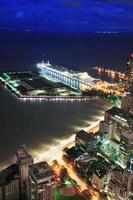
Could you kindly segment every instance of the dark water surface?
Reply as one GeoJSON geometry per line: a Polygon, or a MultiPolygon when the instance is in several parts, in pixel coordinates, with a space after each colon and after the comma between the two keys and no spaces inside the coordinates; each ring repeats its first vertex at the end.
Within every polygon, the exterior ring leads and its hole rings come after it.
{"type": "Polygon", "coordinates": [[[26,68],[33,68],[34,65],[42,59],[42,54],[46,54],[45,55],[46,60],[50,60],[51,63],[60,65],[78,70],[85,70],[95,66],[100,65],[116,68],[123,70],[127,56],[133,52],[133,35],[121,33],[122,34],[97,34],[75,35],[49,35],[42,33],[23,32],[25,33],[0,33],[0,70],[18,70],[26,68]]]}
{"type": "Polygon", "coordinates": [[[16,150],[20,145],[25,144],[33,151],[42,151],[46,149],[50,145],[54,143],[56,144],[56,140],[66,139],[68,137],[77,130],[81,127],[85,127],[93,121],[95,121],[97,118],[105,108],[102,104],[96,104],[99,102],[92,100],[85,102],[48,102],[44,101],[40,102],[30,101],[26,102],[22,100],[18,99],[10,93],[7,89],[0,87],[0,132],[1,136],[0,145],[0,160],[2,163],[13,156],[16,150]]]}

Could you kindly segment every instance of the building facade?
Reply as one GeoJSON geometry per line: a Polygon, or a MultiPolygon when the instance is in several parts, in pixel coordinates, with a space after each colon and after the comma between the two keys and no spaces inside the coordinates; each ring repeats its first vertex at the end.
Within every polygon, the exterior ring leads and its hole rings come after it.
{"type": "Polygon", "coordinates": [[[29,166],[29,170],[31,186],[31,199],[38,200],[55,200],[55,193],[56,181],[56,177],[54,172],[50,166],[49,166],[47,162],[41,162],[29,166]]]}
{"type": "Polygon", "coordinates": [[[132,96],[133,94],[133,54],[131,54],[128,59],[127,63],[126,74],[126,84],[127,92],[128,90],[131,94],[132,96]]]}
{"type": "Polygon", "coordinates": [[[125,112],[133,114],[133,54],[131,54],[129,58],[128,57],[126,72],[126,76],[125,87],[128,93],[128,95],[124,97],[123,98],[122,100],[121,107],[125,112]]]}
{"type": "Polygon", "coordinates": [[[133,173],[130,171],[128,169],[128,165],[124,170],[121,168],[115,168],[112,172],[111,180],[109,185],[108,194],[108,199],[111,200],[132,200],[133,198],[133,173]]]}
{"type": "Polygon", "coordinates": [[[20,198],[20,183],[19,166],[16,164],[14,164],[6,168],[0,172],[0,200],[20,200],[21,196],[20,198]]]}
{"type": "Polygon", "coordinates": [[[16,161],[19,167],[19,170],[21,182],[21,194],[23,199],[28,199],[26,200],[30,199],[30,189],[29,174],[29,165],[33,164],[33,159],[29,153],[28,152],[25,145],[21,146],[17,151],[16,156],[16,161]]]}

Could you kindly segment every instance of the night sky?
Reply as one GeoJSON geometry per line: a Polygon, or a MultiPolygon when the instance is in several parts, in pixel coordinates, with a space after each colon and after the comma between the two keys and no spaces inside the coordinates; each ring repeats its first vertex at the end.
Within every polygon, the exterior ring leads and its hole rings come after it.
{"type": "Polygon", "coordinates": [[[0,0],[0,30],[18,31],[22,30],[29,31],[35,31],[58,32],[80,32],[103,31],[129,31],[129,32],[133,31],[133,0],[0,0]]]}

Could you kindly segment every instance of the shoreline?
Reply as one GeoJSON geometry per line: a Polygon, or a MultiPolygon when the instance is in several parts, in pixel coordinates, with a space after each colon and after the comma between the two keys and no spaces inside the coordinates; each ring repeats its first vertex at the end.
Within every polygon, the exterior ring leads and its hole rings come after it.
{"type": "MultiPolygon", "coordinates": [[[[112,106],[110,105],[112,104],[110,104],[99,98],[90,98],[89,100],[91,101],[92,100],[95,105],[98,106],[100,105],[102,108],[102,113],[103,113],[105,112],[103,111],[107,109],[112,106]]],[[[0,168],[1,170],[5,168],[10,163],[14,160],[14,156],[12,157],[11,157],[4,161],[0,162],[0,168]]],[[[31,154],[36,155],[36,152],[39,151],[38,155],[39,153],[39,155],[42,154],[43,150],[39,150],[39,147],[35,148],[37,149],[33,149],[29,148],[29,152],[30,150],[31,154]]],[[[56,142],[54,145],[54,140],[52,143],[52,140],[49,144],[50,148],[49,146],[49,149],[46,149],[46,152],[51,151],[50,149],[52,148],[54,149],[57,145],[58,147],[59,142],[58,145],[56,142]]],[[[63,136],[62,138],[58,138],[63,141],[67,141],[69,143],[67,144],[72,143],[72,140],[68,140],[72,137],[74,137],[74,134],[71,134],[71,136],[67,138],[67,135],[63,140],[63,136]]],[[[94,119],[92,123],[91,121],[89,124],[89,126],[78,127],[78,129],[83,129],[85,130],[92,126],[94,122],[96,122],[94,119]]],[[[10,90],[6,90],[6,88],[4,88],[1,84],[1,88],[5,89],[5,93],[6,92],[10,93],[10,90]]],[[[99,117],[102,119],[103,118],[103,114],[99,117]]],[[[37,159],[37,156],[35,156],[35,159],[37,159]]],[[[68,101],[68,103],[70,102],[71,104],[71,101],[68,101]]],[[[97,117],[94,118],[97,119],[97,117]]],[[[56,102],[58,102],[57,100],[56,102]]],[[[63,102],[62,100],[61,102],[63,102]]],[[[79,102],[81,102],[80,100],[79,102]]]]}

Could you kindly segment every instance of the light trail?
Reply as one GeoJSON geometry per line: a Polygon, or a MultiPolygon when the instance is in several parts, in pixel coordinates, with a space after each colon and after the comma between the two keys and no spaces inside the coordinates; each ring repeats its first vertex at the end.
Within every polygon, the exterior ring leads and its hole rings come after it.
{"type": "Polygon", "coordinates": [[[35,164],[37,162],[39,162],[43,160],[47,160],[48,162],[56,159],[57,160],[59,159],[59,155],[62,150],[66,147],[72,143],[74,143],[75,138],[75,134],[71,136],[67,139],[63,140],[58,144],[56,146],[50,147],[50,148],[49,150],[44,152],[45,153],[42,153],[36,157],[34,159],[35,164]]]}
{"type": "Polygon", "coordinates": [[[92,200],[103,200],[100,198],[100,194],[96,191],[90,186],[89,186],[85,183],[86,182],[82,180],[77,174],[71,165],[67,163],[62,159],[60,160],[62,165],[64,165],[68,172],[71,178],[75,180],[77,182],[80,187],[79,189],[81,192],[85,190],[88,190],[92,196],[91,199],[92,200]]]}
{"type": "Polygon", "coordinates": [[[105,83],[95,84],[95,89],[96,89],[103,92],[103,93],[108,94],[113,93],[117,95],[118,96],[124,97],[123,96],[125,95],[124,91],[124,87],[122,91],[120,89],[117,85],[117,88],[115,85],[107,83],[108,82],[103,82],[105,83]]]}
{"type": "MultiPolygon", "coordinates": [[[[102,200],[100,199],[100,195],[99,193],[95,191],[84,182],[77,174],[71,165],[65,162],[62,158],[62,152],[64,148],[69,146],[70,145],[74,145],[75,138],[75,134],[74,134],[67,139],[63,140],[57,145],[53,147],[52,147],[48,150],[34,158],[34,163],[39,162],[43,160],[45,160],[50,164],[51,164],[53,160],[57,160],[60,166],[61,165],[62,165],[66,167],[71,178],[75,180],[78,184],[80,186],[80,190],[82,191],[86,189],[88,189],[92,195],[92,196],[91,200],[102,200]]],[[[99,127],[99,123],[102,119],[103,121],[103,115],[102,117],[100,116],[98,120],[94,122],[89,126],[83,129],[88,132],[92,132],[92,129],[95,133],[98,129],[99,127]]]]}
{"type": "Polygon", "coordinates": [[[88,189],[87,184],[83,181],[82,180],[80,177],[79,178],[76,172],[75,172],[71,165],[67,164],[64,160],[62,160],[62,164],[66,167],[69,174],[71,178],[75,180],[78,184],[80,187],[80,189],[79,189],[81,192],[86,189],[88,189]]]}
{"type": "MultiPolygon", "coordinates": [[[[66,147],[69,145],[74,143],[75,139],[75,134],[74,134],[67,139],[60,141],[59,144],[56,145],[52,147],[50,147],[50,149],[42,153],[34,158],[34,162],[37,163],[35,162],[39,162],[43,160],[51,161],[56,159],[57,160],[58,160],[60,156],[60,152],[66,147]]],[[[90,132],[96,128],[96,130],[98,126],[100,121],[103,120],[103,116],[98,118],[100,119],[96,121],[89,126],[83,129],[84,130],[87,132],[90,132]]]]}

